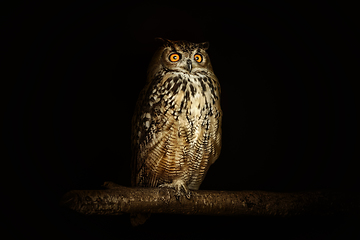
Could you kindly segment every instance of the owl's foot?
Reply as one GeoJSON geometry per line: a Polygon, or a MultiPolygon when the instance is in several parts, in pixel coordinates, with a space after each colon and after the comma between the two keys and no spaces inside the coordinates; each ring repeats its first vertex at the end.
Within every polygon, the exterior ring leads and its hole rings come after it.
{"type": "Polygon", "coordinates": [[[165,183],[158,186],[159,187],[171,188],[175,190],[176,192],[175,196],[178,201],[183,194],[187,199],[190,199],[191,195],[191,193],[187,186],[185,185],[184,181],[180,180],[175,180],[171,183],[165,183]]]}

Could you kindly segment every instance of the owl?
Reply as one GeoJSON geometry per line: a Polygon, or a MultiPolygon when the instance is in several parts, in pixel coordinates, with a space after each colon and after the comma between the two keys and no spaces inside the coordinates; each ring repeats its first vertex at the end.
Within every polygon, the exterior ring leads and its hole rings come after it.
{"type": "Polygon", "coordinates": [[[209,56],[206,51],[209,46],[209,42],[199,43],[193,43],[186,41],[175,41],[160,39],[163,43],[155,53],[148,67],[146,84],[140,94],[132,121],[132,186],[149,187],[167,187],[175,189],[177,199],[182,196],[190,198],[190,190],[198,190],[209,168],[219,156],[221,148],[221,134],[222,112],[220,105],[220,85],[213,71],[209,56]]]}

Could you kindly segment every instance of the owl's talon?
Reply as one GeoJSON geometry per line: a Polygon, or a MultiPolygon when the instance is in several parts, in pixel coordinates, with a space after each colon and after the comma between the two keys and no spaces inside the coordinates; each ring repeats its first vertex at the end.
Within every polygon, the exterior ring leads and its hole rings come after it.
{"type": "Polygon", "coordinates": [[[191,196],[191,192],[188,190],[189,191],[185,194],[186,198],[190,200],[191,196]]]}
{"type": "Polygon", "coordinates": [[[177,193],[173,196],[175,196],[176,200],[178,200],[179,202],[181,195],[177,193]]]}
{"type": "Polygon", "coordinates": [[[165,187],[174,189],[176,193],[175,192],[175,197],[177,200],[181,200],[180,199],[183,194],[188,199],[190,199],[191,195],[191,193],[189,189],[186,186],[182,180],[175,180],[171,183],[165,183],[158,186],[159,187],[163,188],[165,187]]]}

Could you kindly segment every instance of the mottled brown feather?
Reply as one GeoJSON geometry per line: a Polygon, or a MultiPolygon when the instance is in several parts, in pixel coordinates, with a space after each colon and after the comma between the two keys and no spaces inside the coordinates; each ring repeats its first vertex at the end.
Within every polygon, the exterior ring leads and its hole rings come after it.
{"type": "Polygon", "coordinates": [[[140,94],[132,122],[132,186],[156,187],[162,184],[170,184],[176,181],[180,181],[190,189],[197,190],[204,178],[211,164],[213,164],[219,156],[221,148],[221,123],[222,113],[220,105],[220,85],[213,72],[209,57],[206,52],[208,44],[196,44],[183,41],[173,41],[167,40],[155,54],[149,67],[147,84],[140,94]],[[177,63],[169,62],[168,55],[175,51],[183,58],[177,63]],[[197,53],[202,54],[204,61],[197,64],[191,57],[197,53]],[[192,70],[186,69],[189,63],[190,58],[192,70]]]}

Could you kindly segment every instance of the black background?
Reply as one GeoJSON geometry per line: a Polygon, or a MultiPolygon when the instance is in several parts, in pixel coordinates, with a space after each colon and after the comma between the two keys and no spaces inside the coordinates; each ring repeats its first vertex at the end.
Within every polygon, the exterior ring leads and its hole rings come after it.
{"type": "Polygon", "coordinates": [[[59,207],[58,202],[62,195],[73,189],[100,189],[103,181],[113,181],[122,185],[130,186],[130,149],[131,119],[138,93],[144,85],[147,66],[157,46],[154,37],[161,37],[176,40],[183,39],[195,42],[210,41],[209,53],[214,70],[222,86],[223,132],[223,146],[221,156],[210,169],[200,189],[231,190],[301,191],[328,189],[358,191],[360,184],[358,170],[358,120],[357,89],[359,59],[358,30],[355,6],[324,3],[291,4],[253,1],[236,4],[182,1],[170,6],[150,3],[119,4],[88,1],[84,3],[40,4],[32,3],[3,8],[2,47],[6,54],[2,79],[10,85],[3,88],[5,118],[2,125],[3,144],[6,148],[2,166],[4,211],[7,218],[6,228],[14,238],[35,236],[41,239],[130,239],[143,238],[166,239],[202,239],[242,237],[274,237],[286,239],[317,239],[322,238],[349,239],[356,234],[356,220],[343,216],[320,218],[268,218],[153,215],[144,226],[134,229],[130,225],[128,216],[104,217],[86,217],[59,207]]]}

